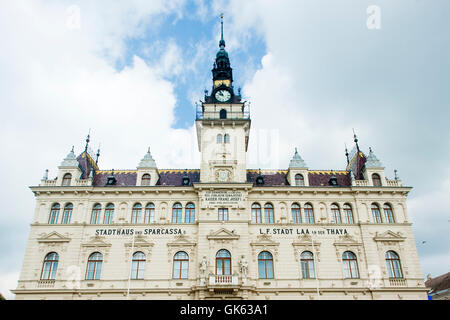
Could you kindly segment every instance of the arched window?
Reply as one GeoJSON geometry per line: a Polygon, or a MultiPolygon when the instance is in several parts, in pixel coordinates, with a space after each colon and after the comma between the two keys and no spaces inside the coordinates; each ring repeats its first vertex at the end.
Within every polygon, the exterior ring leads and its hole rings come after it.
{"type": "Polygon", "coordinates": [[[294,203],[291,208],[292,220],[294,224],[300,224],[302,223],[301,214],[301,210],[300,206],[296,203],[294,203]]]}
{"type": "Polygon", "coordinates": [[[98,280],[100,279],[101,271],[103,260],[103,256],[100,252],[95,252],[90,255],[88,259],[88,262],[86,276],[86,280],[98,280]]]}
{"type": "Polygon", "coordinates": [[[64,224],[70,224],[71,217],[73,209],[73,204],[71,203],[67,203],[64,208],[63,215],[61,223],[64,224]]]}
{"type": "Polygon", "coordinates": [[[228,250],[222,249],[217,252],[216,257],[216,275],[231,275],[231,255],[228,250]]]}
{"type": "Polygon", "coordinates": [[[230,143],[230,138],[229,134],[225,134],[224,137],[224,143],[230,143]]]}
{"type": "Polygon", "coordinates": [[[173,278],[176,279],[187,279],[188,277],[188,272],[189,258],[186,252],[180,251],[175,254],[174,258],[173,273],[173,278]]]}
{"type": "Polygon", "coordinates": [[[57,204],[53,204],[53,206],[52,206],[49,218],[49,224],[55,224],[57,223],[60,209],[60,205],[56,203],[57,204]]]}
{"type": "Polygon", "coordinates": [[[139,251],[140,252],[135,252],[132,257],[132,262],[131,279],[144,279],[145,265],[146,261],[146,257],[144,253],[139,251]]]}
{"type": "Polygon", "coordinates": [[[59,256],[56,252],[51,252],[46,255],[44,259],[41,275],[41,280],[54,280],[56,276],[57,268],[58,266],[59,256]]]}
{"type": "Polygon", "coordinates": [[[384,210],[384,214],[386,223],[395,223],[393,212],[391,206],[387,203],[385,203],[383,208],[384,210]]]}
{"type": "Polygon", "coordinates": [[[313,208],[311,204],[307,203],[304,207],[305,219],[305,223],[308,224],[314,224],[315,220],[314,219],[314,215],[313,208]]]}
{"type": "Polygon", "coordinates": [[[273,205],[269,203],[266,203],[264,207],[264,211],[265,221],[266,224],[273,224],[274,222],[274,212],[273,205]]]}
{"type": "Polygon", "coordinates": [[[133,224],[139,224],[141,220],[141,216],[142,206],[140,203],[135,203],[132,209],[132,213],[131,222],[133,224]]]}
{"type": "Polygon", "coordinates": [[[114,204],[110,203],[106,205],[104,216],[104,224],[112,224],[113,222],[114,208],[114,204]]]}
{"type": "Polygon", "coordinates": [[[393,251],[387,251],[385,256],[389,277],[390,278],[403,278],[403,276],[399,256],[393,251]]]}
{"type": "Polygon", "coordinates": [[[186,205],[185,214],[185,223],[194,223],[195,221],[195,206],[193,203],[189,203],[186,205]]]}
{"type": "Polygon", "coordinates": [[[151,178],[150,174],[144,174],[141,179],[141,185],[144,186],[150,186],[151,182],[151,178]]]}
{"type": "Polygon", "coordinates": [[[217,144],[221,144],[222,142],[222,134],[218,134],[217,137],[217,144]]]}
{"type": "Polygon", "coordinates": [[[296,174],[295,177],[295,185],[298,186],[304,186],[304,178],[302,174],[296,174]]]}
{"type": "Polygon", "coordinates": [[[91,224],[99,224],[100,222],[101,209],[101,205],[97,203],[93,207],[91,218],[91,224]]]}
{"type": "Polygon", "coordinates": [[[175,203],[177,204],[174,204],[172,212],[172,223],[181,223],[182,221],[182,205],[179,203],[175,203]]]}
{"type": "Polygon", "coordinates": [[[374,223],[378,223],[378,224],[382,223],[382,220],[380,210],[378,205],[374,203],[371,205],[371,209],[374,223]]]}
{"type": "Polygon", "coordinates": [[[348,204],[344,204],[343,208],[344,214],[344,223],[349,224],[353,224],[354,222],[352,210],[351,206],[348,204]]]}
{"type": "Polygon", "coordinates": [[[227,113],[226,109],[221,109],[220,112],[220,119],[226,119],[227,117],[227,113]]]}
{"type": "Polygon", "coordinates": [[[261,207],[258,203],[254,203],[252,206],[252,223],[262,223],[261,207]]]}
{"type": "Polygon", "coordinates": [[[374,186],[381,186],[382,184],[381,185],[381,180],[380,176],[376,173],[372,174],[373,187],[374,186]]]}
{"type": "Polygon", "coordinates": [[[72,175],[70,173],[66,173],[63,177],[62,184],[62,186],[70,186],[71,184],[72,175]]]}
{"type": "Polygon", "coordinates": [[[144,223],[147,224],[155,223],[155,205],[152,203],[148,203],[145,208],[145,210],[144,223]]]}
{"type": "Polygon", "coordinates": [[[341,218],[341,214],[339,208],[340,207],[336,204],[332,204],[331,206],[331,210],[333,219],[333,223],[337,224],[341,224],[342,223],[341,218]]]}
{"type": "Polygon", "coordinates": [[[221,221],[228,221],[228,208],[218,208],[218,220],[221,221]]]}
{"type": "Polygon", "coordinates": [[[304,279],[308,279],[315,278],[315,273],[314,258],[313,254],[309,251],[303,251],[300,257],[301,259],[302,278],[304,279]]]}
{"type": "Polygon", "coordinates": [[[358,270],[357,261],[356,257],[354,253],[350,251],[345,251],[342,256],[342,260],[344,272],[344,277],[347,278],[359,278],[358,270]]]}
{"type": "Polygon", "coordinates": [[[258,256],[258,270],[259,278],[262,279],[273,279],[273,259],[272,254],[266,251],[262,251],[258,256]]]}

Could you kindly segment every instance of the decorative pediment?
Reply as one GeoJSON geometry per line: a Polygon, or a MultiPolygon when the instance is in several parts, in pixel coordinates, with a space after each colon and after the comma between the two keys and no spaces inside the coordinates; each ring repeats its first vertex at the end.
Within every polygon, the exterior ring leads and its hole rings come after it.
{"type": "Polygon", "coordinates": [[[82,244],[82,247],[88,248],[95,247],[95,248],[102,247],[108,248],[111,247],[111,244],[105,241],[103,237],[97,235],[90,238],[92,239],[82,244]]]}
{"type": "Polygon", "coordinates": [[[185,247],[187,246],[192,247],[196,246],[196,243],[191,241],[188,236],[184,235],[185,234],[181,234],[176,236],[175,236],[173,241],[167,243],[167,246],[170,247],[185,247]]]}
{"type": "Polygon", "coordinates": [[[186,251],[189,256],[190,261],[194,261],[195,250],[194,249],[196,245],[196,242],[191,241],[189,237],[184,234],[180,234],[176,236],[175,236],[173,241],[167,243],[168,251],[167,249],[168,257],[168,262],[171,262],[174,254],[179,251],[186,251]]]}
{"type": "Polygon", "coordinates": [[[40,243],[64,243],[69,242],[72,240],[71,239],[62,235],[55,231],[53,231],[48,234],[42,233],[38,239],[36,240],[40,243]]]}
{"type": "Polygon", "coordinates": [[[130,241],[126,243],[124,243],[125,247],[130,247],[134,246],[136,248],[144,248],[153,247],[154,245],[154,243],[148,241],[145,239],[147,238],[142,235],[137,235],[136,237],[135,235],[134,244],[133,241],[130,241]]]}
{"type": "Polygon", "coordinates": [[[297,262],[299,259],[300,254],[304,251],[309,251],[316,255],[317,258],[320,263],[320,247],[321,243],[316,241],[313,242],[312,236],[305,234],[298,236],[297,240],[291,243],[294,249],[294,255],[297,262]]]}
{"type": "Polygon", "coordinates": [[[346,234],[341,236],[335,241],[334,245],[337,246],[361,246],[362,244],[363,243],[358,242],[354,237],[349,234],[346,234]]]}
{"type": "Polygon", "coordinates": [[[262,251],[268,251],[274,254],[276,261],[278,261],[278,252],[279,242],[277,242],[273,240],[271,235],[265,234],[261,234],[263,235],[258,235],[256,241],[250,242],[252,249],[253,261],[256,261],[256,257],[259,252],[262,251]]]}
{"type": "Polygon", "coordinates": [[[373,237],[374,241],[397,242],[400,242],[405,240],[406,238],[401,236],[401,232],[395,233],[392,231],[389,230],[385,232],[384,233],[378,234],[378,232],[376,232],[376,234],[374,238],[373,237]]]}
{"type": "Polygon", "coordinates": [[[235,231],[230,231],[224,228],[222,228],[215,232],[211,232],[207,237],[208,240],[237,240],[241,237],[233,232],[235,231]]]}

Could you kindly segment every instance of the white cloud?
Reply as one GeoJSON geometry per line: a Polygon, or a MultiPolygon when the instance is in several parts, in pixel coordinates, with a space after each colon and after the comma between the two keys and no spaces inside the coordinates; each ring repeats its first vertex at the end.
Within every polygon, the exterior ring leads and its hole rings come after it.
{"type": "Polygon", "coordinates": [[[5,299],[9,300],[13,300],[15,296],[14,294],[9,291],[17,288],[17,282],[19,278],[19,272],[10,272],[8,273],[2,273],[0,276],[0,292],[4,297],[5,299]]]}

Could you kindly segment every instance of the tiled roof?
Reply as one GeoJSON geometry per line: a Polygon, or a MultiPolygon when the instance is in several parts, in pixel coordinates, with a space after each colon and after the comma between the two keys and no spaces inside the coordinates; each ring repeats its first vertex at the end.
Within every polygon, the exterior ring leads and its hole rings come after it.
{"type": "MultiPolygon", "coordinates": [[[[162,169],[158,171],[160,177],[156,185],[165,186],[182,186],[182,179],[185,174],[189,177],[191,185],[200,181],[200,169],[162,169]]],[[[309,186],[329,186],[330,177],[333,175],[337,178],[338,186],[351,186],[350,178],[347,171],[336,171],[317,170],[308,172],[309,186]]],[[[289,186],[287,179],[288,170],[262,170],[261,174],[264,180],[264,186],[289,186]]],[[[137,170],[114,170],[114,176],[116,179],[116,186],[136,186],[137,170]]],[[[96,172],[94,180],[94,186],[105,186],[108,178],[113,172],[110,170],[102,170],[96,172]]],[[[247,183],[256,183],[256,179],[259,174],[259,170],[249,169],[247,172],[247,183]]]]}
{"type": "Polygon", "coordinates": [[[88,178],[90,174],[92,169],[98,170],[98,167],[95,162],[87,152],[82,152],[77,158],[78,163],[82,173],[81,179],[86,179],[88,178]]]}
{"type": "Polygon", "coordinates": [[[447,273],[442,275],[428,280],[425,283],[426,287],[431,288],[431,292],[429,293],[435,293],[450,288],[450,272],[447,273]]]}
{"type": "Polygon", "coordinates": [[[337,182],[338,186],[351,186],[351,182],[350,177],[347,171],[309,171],[308,175],[309,185],[312,186],[330,186],[329,182],[330,178],[334,175],[337,179],[337,182]]]}

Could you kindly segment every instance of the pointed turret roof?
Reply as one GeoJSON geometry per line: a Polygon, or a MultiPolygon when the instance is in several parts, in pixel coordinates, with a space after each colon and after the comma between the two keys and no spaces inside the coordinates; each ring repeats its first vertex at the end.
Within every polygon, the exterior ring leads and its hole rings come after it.
{"type": "Polygon", "coordinates": [[[293,157],[290,162],[289,167],[290,168],[307,168],[307,166],[305,162],[298,153],[297,148],[295,148],[295,153],[293,157]]]}
{"type": "Polygon", "coordinates": [[[373,152],[373,151],[370,147],[369,150],[369,154],[366,160],[365,165],[366,168],[383,168],[383,165],[375,155],[373,152]]]}
{"type": "Polygon", "coordinates": [[[76,156],[74,152],[74,148],[73,146],[71,150],[69,153],[66,157],[62,162],[60,166],[61,167],[78,167],[78,162],[76,158],[76,156]]]}
{"type": "Polygon", "coordinates": [[[150,152],[150,148],[148,148],[148,151],[144,157],[140,162],[137,168],[157,168],[156,163],[152,156],[150,152]]]}

